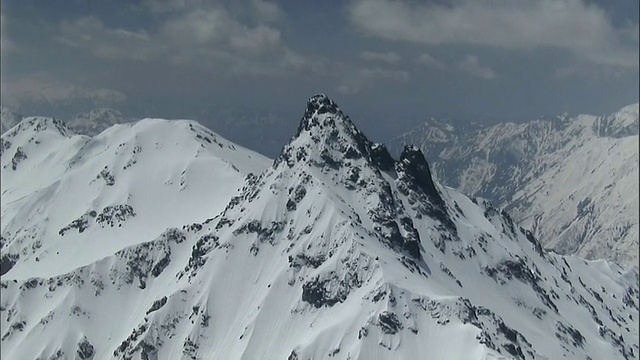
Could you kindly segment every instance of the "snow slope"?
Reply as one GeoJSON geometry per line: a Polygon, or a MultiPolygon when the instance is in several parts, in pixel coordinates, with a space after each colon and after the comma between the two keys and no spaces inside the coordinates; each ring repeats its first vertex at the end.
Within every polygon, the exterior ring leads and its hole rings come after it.
{"type": "Polygon", "coordinates": [[[477,125],[462,127],[431,119],[417,129],[391,141],[396,150],[406,143],[415,143],[423,150],[433,166],[435,175],[440,181],[472,196],[482,196],[505,209],[526,228],[531,229],[544,245],[564,254],[574,254],[592,259],[604,258],[624,264],[637,264],[638,256],[639,219],[638,180],[638,104],[634,104],[608,116],[581,115],[573,118],[563,116],[553,119],[542,119],[523,124],[506,123],[485,127],[477,125]]]}
{"type": "Polygon", "coordinates": [[[271,166],[256,176],[248,176],[241,193],[230,200],[221,214],[203,212],[199,218],[61,275],[17,279],[13,270],[1,278],[2,358],[159,359],[409,359],[418,358],[441,359],[632,359],[638,355],[638,273],[601,261],[592,262],[546,252],[530,233],[517,226],[508,216],[481,199],[474,201],[433,181],[427,163],[418,148],[406,147],[398,160],[393,160],[383,145],[371,143],[328,97],[321,94],[310,98],[298,131],[271,166]]]}
{"type": "Polygon", "coordinates": [[[193,221],[201,221],[222,211],[229,199],[239,191],[245,175],[251,172],[258,173],[268,166],[268,160],[259,154],[236,146],[194,122],[146,119],[133,124],[117,125],[92,138],[76,134],[59,121],[51,118],[31,117],[24,120],[2,136],[1,182],[2,200],[2,274],[11,267],[12,278],[23,278],[61,274],[110,255],[121,249],[155,237],[167,228],[193,221]]]}

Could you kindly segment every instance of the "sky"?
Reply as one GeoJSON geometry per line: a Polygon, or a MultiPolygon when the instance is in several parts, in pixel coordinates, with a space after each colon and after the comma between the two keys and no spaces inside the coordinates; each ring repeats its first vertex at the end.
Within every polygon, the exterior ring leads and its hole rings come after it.
{"type": "MultiPolygon", "coordinates": [[[[97,107],[112,107],[132,117],[188,118],[198,120],[215,131],[232,128],[234,122],[268,121],[275,126],[239,126],[245,131],[260,131],[262,138],[286,139],[294,133],[309,96],[322,92],[332,98],[373,141],[385,141],[408,130],[430,117],[479,122],[513,121],[519,122],[566,113],[606,114],[639,100],[639,0],[356,0],[342,1],[186,0],[90,1],[7,0],[1,2],[1,83],[3,104],[27,115],[48,115],[63,118],[97,107]]],[[[270,148],[264,151],[272,156],[278,151],[270,148]]]]}

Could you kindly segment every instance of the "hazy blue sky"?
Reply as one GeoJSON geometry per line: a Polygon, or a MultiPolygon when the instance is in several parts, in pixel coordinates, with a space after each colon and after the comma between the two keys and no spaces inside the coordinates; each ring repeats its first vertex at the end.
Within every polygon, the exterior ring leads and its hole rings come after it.
{"type": "Polygon", "coordinates": [[[2,42],[2,102],[25,113],[65,116],[84,107],[109,106],[134,116],[197,118],[215,129],[215,123],[206,119],[220,109],[243,109],[252,114],[272,113],[285,120],[273,133],[292,135],[310,94],[322,91],[334,99],[371,138],[383,141],[431,116],[471,120],[523,120],[562,113],[607,113],[638,100],[638,0],[594,1],[570,0],[474,0],[402,1],[380,0],[327,1],[288,0],[284,1],[243,0],[211,1],[170,0],[112,1],[87,0],[53,1],[5,0],[1,2],[2,42]]]}

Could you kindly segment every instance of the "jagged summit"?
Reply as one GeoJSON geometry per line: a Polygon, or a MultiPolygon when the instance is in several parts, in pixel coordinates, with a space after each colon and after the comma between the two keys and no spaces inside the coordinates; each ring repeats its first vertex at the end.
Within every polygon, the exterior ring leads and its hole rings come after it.
{"type": "Polygon", "coordinates": [[[336,120],[338,121],[351,122],[342,112],[335,102],[323,94],[316,94],[307,100],[307,106],[296,135],[297,138],[304,131],[312,131],[312,129],[323,129],[325,126],[330,127],[337,127],[336,120]],[[320,121],[328,117],[331,118],[335,121],[329,122],[324,122],[320,121]],[[320,115],[324,115],[321,120],[320,115]]]}
{"type": "MultiPolygon", "coordinates": [[[[374,143],[368,139],[340,109],[336,103],[324,94],[317,94],[309,98],[305,111],[296,134],[284,148],[281,154],[276,161],[276,166],[284,161],[290,168],[297,162],[310,163],[322,167],[339,168],[347,164],[356,164],[371,166],[382,172],[393,172],[396,161],[392,157],[384,144],[374,143]]],[[[426,168],[426,176],[428,180],[425,186],[435,190],[425,158],[417,148],[407,149],[408,153],[401,156],[400,161],[412,163],[411,168],[426,168]]],[[[421,176],[419,180],[424,180],[421,176]]]]}
{"type": "MultiPolygon", "coordinates": [[[[305,196],[314,186],[319,196],[327,196],[341,203],[352,204],[347,211],[339,210],[347,219],[358,227],[364,226],[374,231],[370,234],[387,247],[420,263],[423,259],[419,236],[411,219],[413,215],[432,219],[435,233],[439,229],[447,229],[447,238],[457,238],[457,231],[452,220],[451,211],[442,198],[441,189],[433,182],[428,164],[421,151],[414,147],[408,147],[397,162],[389,153],[385,145],[371,142],[340,109],[336,103],[322,93],[310,98],[296,134],[284,148],[271,170],[261,175],[246,192],[252,198],[259,198],[260,184],[287,181],[289,198],[284,202],[271,198],[279,193],[276,187],[270,188],[263,200],[267,203],[279,204],[273,210],[277,213],[281,211],[287,214],[303,206],[305,196]]],[[[287,223],[279,216],[275,216],[270,223],[287,223]]],[[[433,236],[440,247],[445,242],[441,236],[433,236]]],[[[264,212],[260,211],[262,226],[266,227],[264,212]]]]}
{"type": "Polygon", "coordinates": [[[323,93],[319,93],[314,95],[310,97],[307,103],[307,109],[309,113],[317,110],[320,114],[328,112],[337,113],[342,111],[339,108],[336,103],[323,93]]]}
{"type": "MultiPolygon", "coordinates": [[[[283,163],[290,169],[301,163],[303,168],[310,165],[320,169],[324,172],[334,171],[339,173],[333,179],[342,179],[341,183],[351,187],[376,186],[375,190],[369,189],[368,192],[389,193],[384,184],[384,173],[396,180],[402,192],[420,198],[425,205],[421,214],[439,219],[443,224],[453,230],[445,204],[432,178],[428,163],[421,150],[414,146],[406,146],[397,162],[390,154],[385,145],[371,142],[340,109],[336,103],[324,94],[316,94],[309,99],[297,133],[291,140],[274,163],[276,168],[283,163]],[[376,181],[362,181],[366,178],[376,181]]],[[[418,258],[420,257],[417,248],[410,251],[418,258]]],[[[392,200],[393,196],[390,194],[384,197],[392,200]]]]}
{"type": "Polygon", "coordinates": [[[373,143],[364,136],[351,121],[349,117],[343,114],[335,102],[323,94],[316,94],[308,100],[307,105],[296,134],[284,148],[281,154],[276,161],[276,165],[284,161],[290,168],[297,162],[310,163],[320,166],[328,166],[334,168],[340,168],[343,164],[343,160],[367,159],[371,161],[371,148],[373,143]]]}

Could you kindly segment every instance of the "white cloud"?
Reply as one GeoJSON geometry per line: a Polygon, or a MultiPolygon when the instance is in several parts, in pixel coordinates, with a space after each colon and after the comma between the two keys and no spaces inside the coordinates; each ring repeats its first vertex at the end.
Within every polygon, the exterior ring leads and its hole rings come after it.
{"type": "Polygon", "coordinates": [[[173,12],[181,9],[186,6],[186,0],[142,0],[142,7],[147,10],[153,13],[164,13],[173,12]]]}
{"type": "Polygon", "coordinates": [[[273,3],[257,0],[205,3],[200,1],[176,0],[166,2],[150,0],[142,4],[143,8],[160,15],[152,30],[111,28],[95,17],[87,17],[61,22],[58,33],[53,39],[64,45],[85,50],[97,57],[113,60],[144,61],[165,61],[182,66],[187,65],[195,66],[217,74],[227,76],[235,74],[270,75],[285,74],[292,70],[316,67],[315,60],[307,58],[297,53],[284,44],[278,25],[281,14],[280,9],[273,3]]]}
{"type": "MultiPolygon", "coordinates": [[[[425,44],[467,44],[514,49],[530,49],[545,47],[564,49],[592,63],[638,69],[638,42],[637,31],[614,27],[608,14],[596,5],[579,0],[457,0],[446,6],[431,2],[419,2],[380,0],[356,0],[349,8],[350,19],[356,27],[366,34],[387,39],[407,41],[425,44]]],[[[637,29],[637,23],[630,27],[637,29]]]]}
{"type": "Polygon", "coordinates": [[[495,78],[496,76],[495,72],[491,68],[487,67],[481,65],[477,56],[473,55],[468,55],[458,63],[458,69],[469,74],[488,80],[495,78]]]}
{"type": "Polygon", "coordinates": [[[360,53],[360,57],[364,60],[369,61],[378,61],[387,63],[391,64],[395,64],[401,61],[401,56],[394,52],[385,52],[383,53],[377,52],[364,51],[360,53]]]}
{"type": "Polygon", "coordinates": [[[250,7],[255,16],[262,21],[267,22],[275,22],[281,19],[282,13],[279,7],[274,3],[269,2],[261,0],[252,0],[250,3],[250,7]]]}
{"type": "Polygon", "coordinates": [[[193,0],[143,0],[139,6],[130,6],[139,13],[148,12],[155,14],[164,15],[174,13],[183,13],[202,9],[216,7],[213,5],[218,5],[218,7],[225,7],[237,13],[234,15],[248,16],[259,22],[275,22],[281,19],[282,12],[276,3],[262,0],[237,0],[229,1],[225,4],[219,1],[193,0]]]}
{"type": "Polygon", "coordinates": [[[149,34],[143,30],[134,31],[118,28],[107,28],[100,19],[92,16],[75,19],[74,21],[62,21],[59,26],[58,34],[53,39],[59,43],[71,47],[87,49],[94,55],[98,57],[110,59],[121,60],[127,59],[132,60],[147,60],[159,54],[161,49],[160,45],[150,40],[149,34]]]}
{"type": "Polygon", "coordinates": [[[446,67],[445,64],[436,59],[432,56],[430,54],[424,53],[422,54],[421,54],[417,61],[419,63],[425,66],[432,68],[436,68],[441,69],[446,67]]]}
{"type": "Polygon", "coordinates": [[[366,86],[370,85],[374,82],[383,80],[399,82],[406,82],[409,78],[409,73],[405,71],[376,68],[363,68],[356,71],[348,73],[342,80],[342,83],[338,86],[337,90],[344,94],[354,94],[359,92],[366,86]]]}

